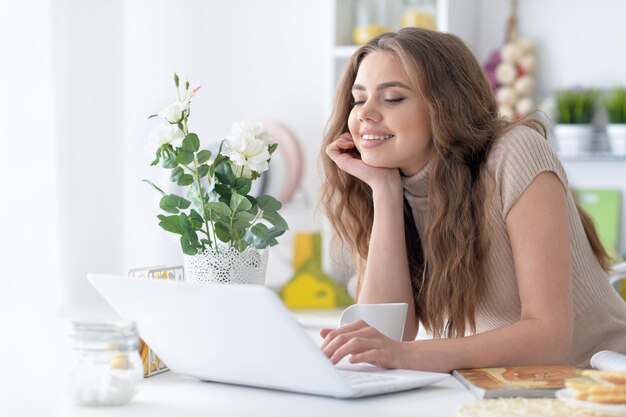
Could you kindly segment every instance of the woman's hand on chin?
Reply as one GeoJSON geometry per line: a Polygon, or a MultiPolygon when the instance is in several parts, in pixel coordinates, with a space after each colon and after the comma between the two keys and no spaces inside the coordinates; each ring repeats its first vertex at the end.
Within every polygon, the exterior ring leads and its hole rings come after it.
{"type": "Polygon", "coordinates": [[[389,180],[401,186],[399,170],[395,168],[382,168],[370,166],[363,162],[350,133],[346,132],[340,136],[326,148],[326,153],[335,163],[341,170],[361,180],[367,184],[372,188],[379,184],[389,185],[389,180]]]}

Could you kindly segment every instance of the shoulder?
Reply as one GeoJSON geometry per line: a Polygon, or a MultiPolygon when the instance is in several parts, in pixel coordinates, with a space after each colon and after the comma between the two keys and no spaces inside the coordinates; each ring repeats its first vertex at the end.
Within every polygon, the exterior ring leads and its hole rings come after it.
{"type": "Polygon", "coordinates": [[[503,217],[506,218],[508,212],[537,175],[545,171],[555,173],[564,188],[568,188],[567,176],[562,165],[547,139],[537,131],[527,126],[516,126],[497,138],[487,158],[487,167],[493,176],[497,188],[502,200],[503,217]]]}

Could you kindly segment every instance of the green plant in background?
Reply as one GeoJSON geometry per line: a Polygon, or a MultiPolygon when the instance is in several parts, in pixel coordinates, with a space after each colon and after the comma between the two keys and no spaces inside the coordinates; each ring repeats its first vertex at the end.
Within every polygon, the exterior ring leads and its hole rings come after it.
{"type": "Polygon", "coordinates": [[[556,105],[558,110],[557,121],[558,124],[590,124],[594,118],[596,110],[597,92],[594,90],[588,90],[582,89],[578,90],[572,89],[555,91],[556,105]]]}
{"type": "Polygon", "coordinates": [[[610,123],[615,124],[626,124],[626,88],[622,87],[617,87],[611,90],[608,96],[603,97],[603,104],[607,111],[609,118],[610,123]]]}
{"type": "Polygon", "coordinates": [[[183,252],[188,255],[195,255],[210,247],[219,254],[221,246],[234,247],[241,253],[249,247],[261,249],[278,244],[276,238],[288,229],[287,223],[278,212],[282,205],[279,201],[268,195],[254,197],[249,194],[252,182],[269,168],[269,162],[278,145],[270,143],[270,138],[260,123],[253,124],[245,122],[233,124],[230,134],[221,143],[216,155],[205,149],[201,149],[198,135],[189,131],[188,123],[191,101],[199,88],[189,90],[189,82],[185,83],[184,98],[180,92],[178,75],[173,74],[179,100],[148,118],[158,117],[164,120],[151,134],[156,157],[151,165],[159,164],[170,171],[170,180],[182,188],[188,190],[186,197],[167,193],[148,180],[144,180],[161,193],[160,207],[166,214],[158,214],[159,224],[166,231],[180,235],[180,242],[183,252]]]}

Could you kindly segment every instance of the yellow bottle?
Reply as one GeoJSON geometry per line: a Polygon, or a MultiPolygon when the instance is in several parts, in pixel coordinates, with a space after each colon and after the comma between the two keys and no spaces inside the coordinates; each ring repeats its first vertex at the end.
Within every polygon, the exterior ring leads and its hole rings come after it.
{"type": "Polygon", "coordinates": [[[332,308],[351,305],[354,301],[340,285],[323,271],[321,260],[321,235],[317,233],[296,233],[294,237],[294,258],[293,265],[295,272],[292,278],[282,288],[279,293],[285,304],[290,308],[332,308]]]}
{"type": "Polygon", "coordinates": [[[430,0],[407,0],[400,24],[401,28],[408,27],[417,27],[432,30],[436,30],[436,1],[430,0]]]}
{"type": "Polygon", "coordinates": [[[379,0],[356,0],[353,11],[354,21],[352,32],[352,40],[355,44],[360,45],[364,44],[373,38],[383,33],[391,31],[391,29],[387,22],[387,2],[379,0]]]}

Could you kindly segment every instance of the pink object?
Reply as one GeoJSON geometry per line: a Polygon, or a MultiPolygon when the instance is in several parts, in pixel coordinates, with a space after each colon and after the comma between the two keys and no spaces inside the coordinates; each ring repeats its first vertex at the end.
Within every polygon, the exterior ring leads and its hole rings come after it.
{"type": "Polygon", "coordinates": [[[277,197],[282,203],[286,203],[291,199],[301,183],[304,169],[303,151],[300,142],[295,134],[286,126],[278,122],[266,120],[262,122],[264,127],[269,133],[271,138],[279,145],[277,151],[284,161],[285,167],[285,172],[281,189],[277,197]]]}

